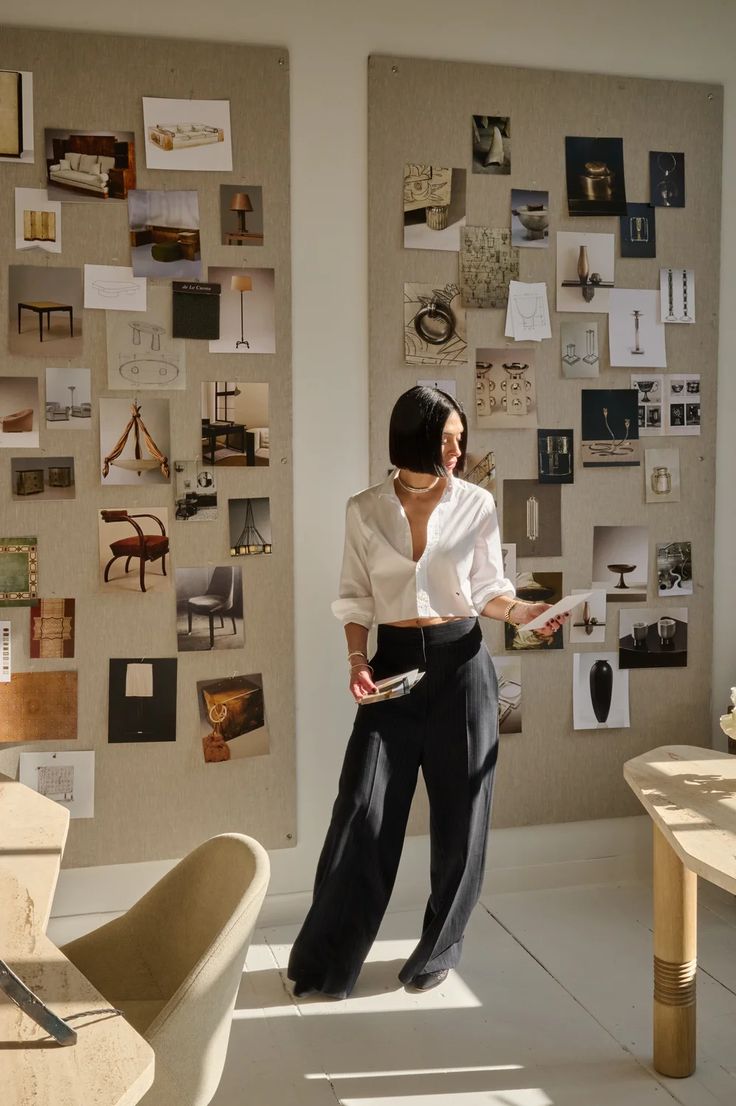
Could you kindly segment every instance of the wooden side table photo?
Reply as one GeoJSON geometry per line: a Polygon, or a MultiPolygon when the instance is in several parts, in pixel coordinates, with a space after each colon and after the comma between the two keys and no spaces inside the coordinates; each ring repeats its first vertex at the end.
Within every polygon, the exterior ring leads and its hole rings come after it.
{"type": "Polygon", "coordinates": [[[68,313],[69,321],[70,336],[74,338],[73,321],[73,306],[55,301],[26,301],[17,303],[18,319],[17,323],[19,335],[21,331],[21,310],[28,310],[38,314],[39,334],[39,340],[43,343],[43,320],[45,314],[47,333],[50,329],[50,313],[59,311],[68,313]]]}

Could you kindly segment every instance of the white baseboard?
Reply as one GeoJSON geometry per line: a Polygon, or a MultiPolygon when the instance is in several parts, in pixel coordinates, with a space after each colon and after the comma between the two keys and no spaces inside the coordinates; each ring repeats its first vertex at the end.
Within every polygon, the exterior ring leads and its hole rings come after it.
{"type": "MultiPolygon", "coordinates": [[[[651,824],[648,816],[495,830],[491,832],[483,893],[493,894],[579,885],[647,879],[651,870],[651,824]]],[[[61,944],[95,928],[125,911],[175,864],[176,860],[61,870],[48,931],[53,942],[61,944]]],[[[410,838],[406,843],[399,876],[389,910],[397,911],[423,907],[428,891],[427,838],[410,838]]],[[[304,917],[311,900],[311,891],[299,891],[267,895],[259,919],[259,927],[298,924],[304,917]]]]}

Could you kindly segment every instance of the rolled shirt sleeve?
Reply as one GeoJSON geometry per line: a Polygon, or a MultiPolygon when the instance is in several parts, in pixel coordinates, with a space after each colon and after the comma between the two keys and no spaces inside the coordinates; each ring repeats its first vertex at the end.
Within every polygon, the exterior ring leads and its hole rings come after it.
{"type": "Polygon", "coordinates": [[[516,593],[515,584],[504,576],[503,560],[497,512],[491,496],[489,504],[477,532],[469,578],[472,601],[476,611],[480,614],[489,601],[499,596],[513,597],[516,593]]]}
{"type": "Polygon", "coordinates": [[[343,624],[356,623],[370,629],[373,623],[375,604],[371,589],[371,583],[365,556],[365,536],[357,504],[352,497],[348,502],[346,512],[344,549],[339,588],[339,597],[331,605],[332,612],[343,624]]]}

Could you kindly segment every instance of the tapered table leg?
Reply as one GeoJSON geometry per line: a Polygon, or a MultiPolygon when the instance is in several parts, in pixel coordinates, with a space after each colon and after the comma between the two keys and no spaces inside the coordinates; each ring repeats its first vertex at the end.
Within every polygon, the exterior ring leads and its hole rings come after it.
{"type": "Polygon", "coordinates": [[[672,1077],[686,1077],[694,1072],[696,1064],[696,974],[697,952],[697,875],[685,867],[660,830],[654,825],[653,883],[654,897],[654,1013],[653,1025],[654,1045],[653,1065],[659,1073],[672,1077]]]}

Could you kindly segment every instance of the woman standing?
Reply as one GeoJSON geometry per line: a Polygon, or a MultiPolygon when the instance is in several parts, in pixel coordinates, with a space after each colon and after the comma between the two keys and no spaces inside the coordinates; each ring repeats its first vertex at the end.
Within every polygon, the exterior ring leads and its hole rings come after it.
{"type": "MultiPolygon", "coordinates": [[[[296,996],[318,993],[341,999],[352,991],[387,907],[398,866],[411,802],[421,766],[430,804],[431,888],[419,942],[398,976],[402,982],[422,991],[441,983],[460,958],[465,927],[481,891],[498,736],[498,687],[492,660],[483,643],[478,615],[523,626],[548,608],[548,604],[517,601],[513,583],[505,578],[495,504],[490,492],[456,478],[464,466],[468,424],[462,409],[447,393],[419,385],[400,396],[392,412],[389,433],[390,460],[396,469],[386,480],[349,499],[339,597],[332,610],[343,621],[347,643],[350,691],[357,703],[376,688],[373,681],[418,667],[426,674],[407,696],[359,706],[345,758],[331,821],[317,868],[313,903],[292,949],[288,970],[296,996]],[[374,622],[378,624],[377,651],[370,663],[367,654],[368,633],[374,622]]],[[[551,620],[544,629],[552,634],[565,618],[551,620]]]]}

